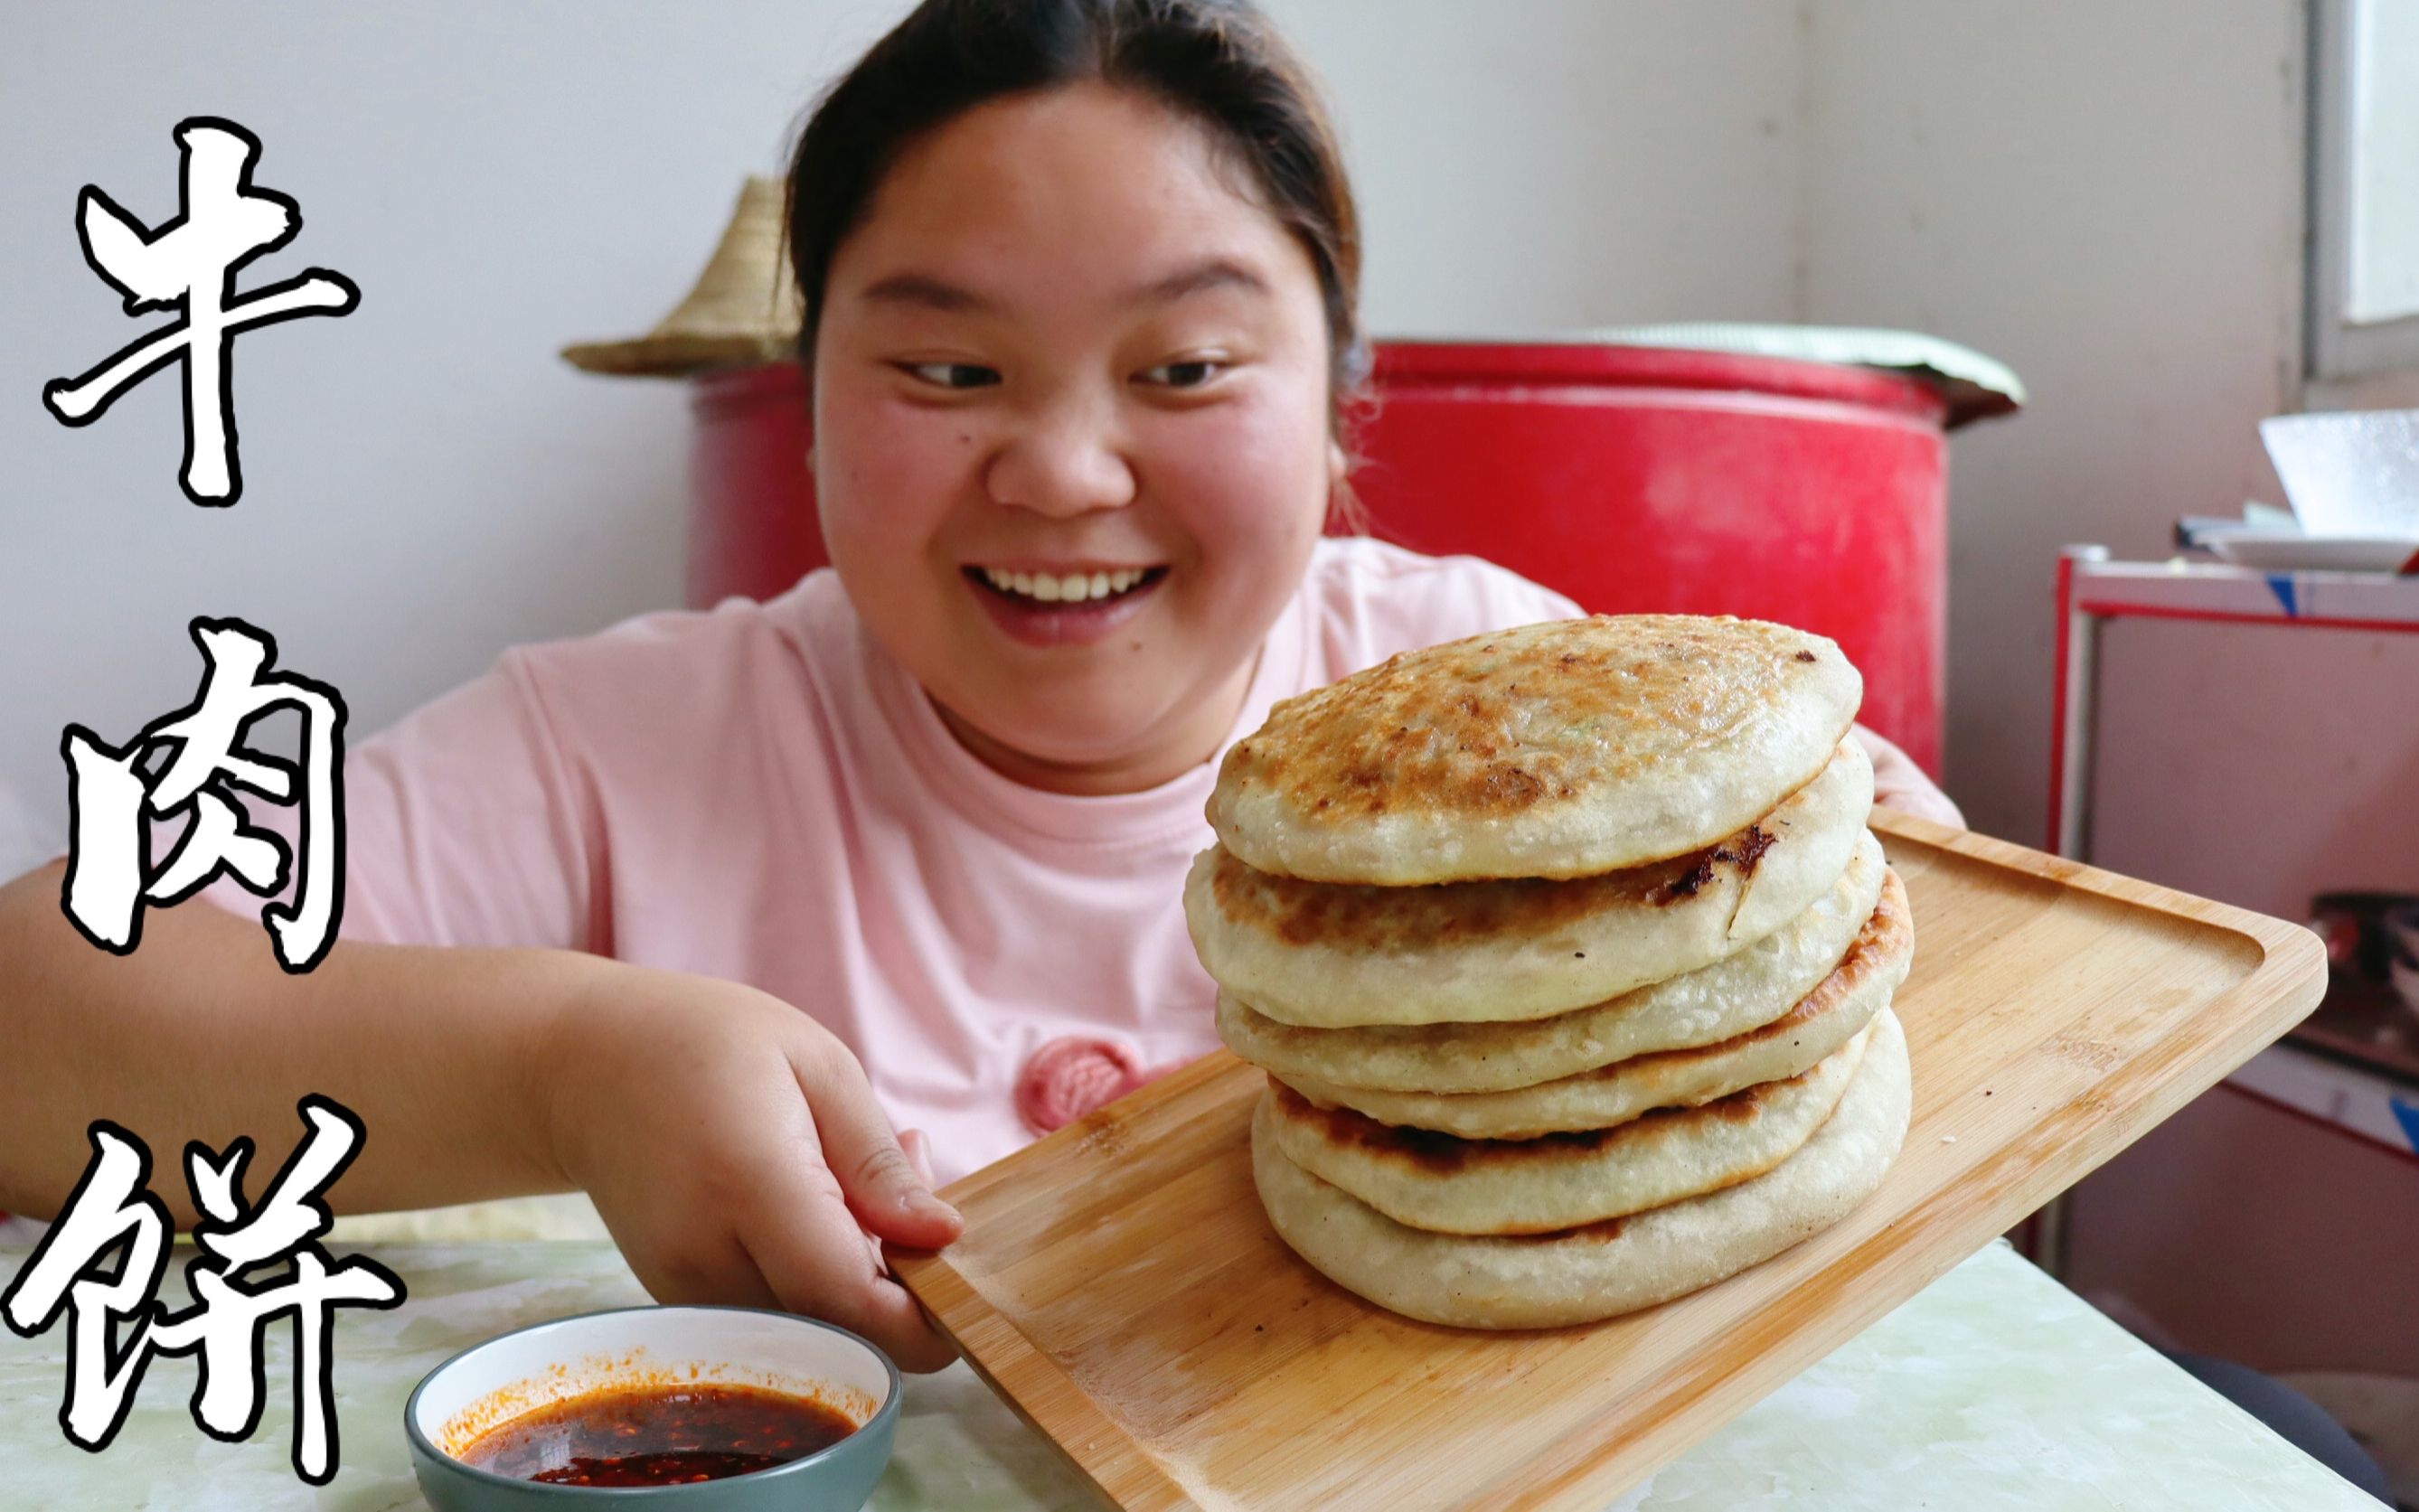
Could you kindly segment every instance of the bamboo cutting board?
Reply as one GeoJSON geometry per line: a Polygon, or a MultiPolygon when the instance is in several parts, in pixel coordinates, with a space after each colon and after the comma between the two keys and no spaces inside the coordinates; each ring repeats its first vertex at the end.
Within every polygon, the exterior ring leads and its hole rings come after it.
{"type": "Polygon", "coordinates": [[[1250,1176],[1248,1123],[1264,1077],[1223,1051],[954,1184],[944,1194],[966,1214],[965,1237],[938,1255],[894,1253],[899,1273],[990,1382],[1120,1508],[1549,1509],[1595,1512],[2069,1186],[2269,1043],[2315,1006],[2325,981],[2322,949],[2306,930],[1978,836],[1877,810],[1873,822],[1909,891],[1918,933],[1914,970],[1896,999],[1914,1059],[1914,1118],[1904,1150],[1881,1189],[1841,1225],[1729,1281],[1651,1310],[1589,1326],[1508,1335],[1461,1331],[1402,1319],[1339,1288],[1298,1259],[1267,1225],[1250,1176]]]}

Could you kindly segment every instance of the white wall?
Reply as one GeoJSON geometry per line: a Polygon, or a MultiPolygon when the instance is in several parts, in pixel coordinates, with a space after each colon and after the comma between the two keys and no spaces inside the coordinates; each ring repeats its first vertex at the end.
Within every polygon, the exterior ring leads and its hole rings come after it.
{"type": "Polygon", "coordinates": [[[1522,0],[1499,5],[1453,0],[1263,0],[1331,88],[1366,225],[1365,324],[1377,335],[1502,334],[1688,318],[1792,319],[1801,166],[1795,127],[1805,80],[1801,18],[1795,8],[1768,0],[1699,0],[1684,7],[1647,0],[1522,0]]]}
{"type": "MultiPolygon", "coordinates": [[[[1812,11],[1806,144],[1809,320],[1912,326],[1967,341],[2012,363],[2033,391],[2028,412],[1959,440],[1952,467],[1949,780],[1978,825],[2038,845],[2045,833],[2056,554],[2064,543],[2100,542],[2121,557],[2164,559],[2178,515],[2233,513],[2247,497],[2284,501],[2257,439],[2256,422],[2301,400],[2306,11],[2300,0],[1819,0],[1812,11]]],[[[2419,731],[2419,637],[2126,623],[2106,635],[2094,856],[2107,866],[2295,918],[2325,888],[2419,886],[2419,812],[2410,802],[2419,731]]]]}
{"type": "Polygon", "coordinates": [[[819,70],[871,37],[883,7],[717,4],[714,30],[675,23],[663,7],[555,0],[547,4],[362,8],[305,5],[19,8],[0,46],[0,625],[14,651],[0,667],[0,785],[63,826],[59,730],[74,718],[115,739],[191,696],[201,667],[182,627],[194,613],[241,613],[278,635],[285,663],[333,681],[350,697],[361,733],[479,670],[510,641],[587,629],[677,597],[685,416],[672,388],[585,380],[551,356],[563,340],[642,327],[702,258],[742,171],[775,162],[785,123],[819,70]],[[296,243],[254,267],[250,282],[319,263],[351,275],[364,293],[355,315],[275,327],[239,338],[233,360],[246,496],[228,512],[191,506],[174,485],[181,437],[176,373],[162,373],[81,431],[54,424],[36,401],[42,381],[97,362],[142,328],[82,264],[71,223],[78,188],[89,180],[155,224],[176,209],[176,121],[201,112],[233,117],[264,140],[256,181],[299,198],[305,224],[296,243]]]}
{"type": "MultiPolygon", "coordinates": [[[[116,740],[191,696],[200,667],[182,628],[193,614],[239,612],[278,635],[285,663],[340,686],[363,733],[480,669],[510,642],[582,631],[678,599],[686,417],[677,385],[585,378],[555,359],[563,342],[639,332],[680,294],[710,248],[742,174],[776,167],[792,120],[817,85],[904,9],[903,0],[718,0],[711,8],[620,0],[438,1],[387,8],[279,3],[18,8],[0,31],[0,805],[54,835],[65,827],[60,728],[75,719],[116,740]],[[321,263],[354,277],[363,293],[355,316],[283,325],[240,339],[235,360],[246,497],[225,513],[186,504],[173,481],[181,440],[174,373],[150,379],[88,429],[64,429],[39,408],[40,384],[95,363],[141,329],[82,264],[71,224],[78,188],[92,181],[155,224],[175,208],[175,122],[198,112],[232,116],[264,139],[257,181],[299,198],[306,224],[295,244],[254,266],[254,280],[321,263]]],[[[1680,7],[1548,0],[1480,8],[1454,1],[1287,0],[1273,8],[1333,85],[1371,227],[1367,309],[1377,330],[1518,329],[1720,313],[1786,316],[1795,160],[1787,128],[1799,80],[1796,13],[1758,0],[1680,7]]],[[[0,821],[1,870],[39,848],[0,821]]]]}
{"type": "MultiPolygon", "coordinates": [[[[1957,441],[1952,471],[1949,780],[1978,825],[2037,845],[2044,833],[2055,557],[2062,543],[2102,542],[2123,557],[2163,559],[2176,516],[2232,513],[2246,497],[2283,501],[2257,439],[2256,421],[2297,403],[2302,332],[2305,12],[2299,0],[1817,0],[1810,51],[1808,319],[1918,327],[1969,342],[2012,363],[2032,388],[2030,411],[1957,441]]],[[[2409,817],[2410,752],[2419,748],[2419,639],[2134,625],[2109,634],[2096,858],[2119,869],[2293,917],[2323,887],[2419,884],[2419,820],[2409,817]]]]}

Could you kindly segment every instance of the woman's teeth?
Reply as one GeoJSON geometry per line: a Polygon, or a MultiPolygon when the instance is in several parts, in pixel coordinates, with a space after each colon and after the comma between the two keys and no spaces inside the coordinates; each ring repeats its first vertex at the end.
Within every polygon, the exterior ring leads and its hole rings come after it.
{"type": "Polygon", "coordinates": [[[1117,596],[1134,588],[1149,574],[1145,569],[1057,576],[1005,572],[986,567],[980,570],[985,580],[995,589],[1045,603],[1077,603],[1117,596]]]}

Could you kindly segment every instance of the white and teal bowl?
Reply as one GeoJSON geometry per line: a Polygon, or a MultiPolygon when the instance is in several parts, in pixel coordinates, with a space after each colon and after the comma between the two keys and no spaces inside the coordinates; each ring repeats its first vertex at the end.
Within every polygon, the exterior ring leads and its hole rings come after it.
{"type": "Polygon", "coordinates": [[[895,1365],[872,1344],[837,1326],[784,1313],[736,1307],[659,1306],[591,1313],[532,1326],[473,1347],[441,1364],[421,1381],[405,1406],[405,1427],[420,1488],[437,1512],[578,1512],[588,1505],[686,1512],[858,1512],[887,1466],[900,1406],[901,1376],[895,1365]],[[752,1473],[665,1487],[593,1488],[545,1484],[496,1474],[454,1458],[480,1434],[521,1413],[601,1388],[668,1379],[772,1389],[819,1400],[859,1425],[850,1436],[814,1454],[752,1473]]]}

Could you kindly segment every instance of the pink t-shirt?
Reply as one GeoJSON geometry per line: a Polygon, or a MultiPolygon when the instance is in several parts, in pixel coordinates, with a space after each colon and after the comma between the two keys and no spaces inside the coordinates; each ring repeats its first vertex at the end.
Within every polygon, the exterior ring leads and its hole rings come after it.
{"type": "MultiPolygon", "coordinates": [[[[1180,913],[1181,878],[1212,836],[1204,817],[1215,761],[1145,793],[1068,796],[1023,787],[987,767],[952,738],[918,686],[870,636],[828,569],[772,601],[643,616],[593,637],[514,649],[492,671],[357,748],[347,759],[346,937],[393,943],[562,947],[752,984],[812,1014],[855,1051],[895,1127],[926,1130],[942,1183],[1009,1153],[1090,1103],[1215,1047],[1212,984],[1196,961],[1180,913]]],[[[1369,539],[1322,541],[1300,590],[1272,626],[1231,741],[1257,728],[1272,704],[1407,649],[1579,611],[1563,597],[1473,558],[1428,559],[1369,539]]]]}

